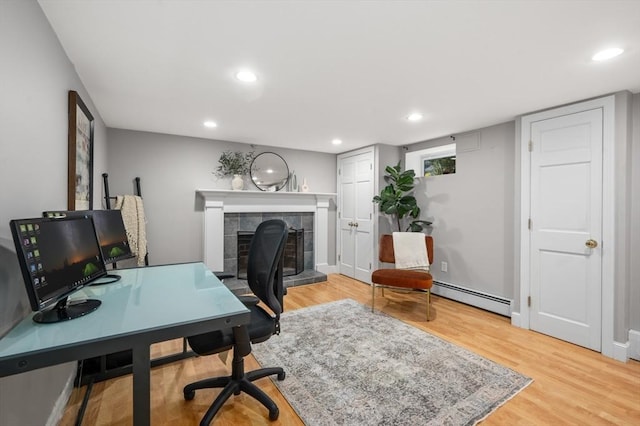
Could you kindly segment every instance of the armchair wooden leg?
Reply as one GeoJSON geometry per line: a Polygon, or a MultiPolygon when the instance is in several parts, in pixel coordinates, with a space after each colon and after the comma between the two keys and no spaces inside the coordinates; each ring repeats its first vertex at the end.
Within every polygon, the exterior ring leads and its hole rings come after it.
{"type": "Polygon", "coordinates": [[[426,293],[427,295],[427,307],[426,311],[427,317],[427,321],[430,321],[430,310],[431,298],[431,294],[430,289],[427,289],[426,293]]]}
{"type": "Polygon", "coordinates": [[[375,283],[372,283],[372,304],[371,308],[372,312],[374,312],[375,300],[375,290],[376,286],[375,283]]]}

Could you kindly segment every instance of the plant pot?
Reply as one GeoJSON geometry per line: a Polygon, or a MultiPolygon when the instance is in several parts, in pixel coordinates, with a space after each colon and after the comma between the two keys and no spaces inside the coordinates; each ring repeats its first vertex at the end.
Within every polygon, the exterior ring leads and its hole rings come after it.
{"type": "Polygon", "coordinates": [[[244,186],[244,180],[242,175],[235,174],[231,182],[232,189],[235,190],[243,190],[244,186]]]}

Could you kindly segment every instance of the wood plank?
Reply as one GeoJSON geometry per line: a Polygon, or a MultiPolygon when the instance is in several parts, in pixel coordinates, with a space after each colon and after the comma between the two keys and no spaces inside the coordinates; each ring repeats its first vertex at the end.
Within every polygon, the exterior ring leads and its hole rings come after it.
{"type": "MultiPolygon", "coordinates": [[[[410,324],[533,378],[535,382],[488,417],[482,425],[538,425],[561,424],[602,425],[640,425],[640,361],[623,363],[607,358],[596,352],[534,332],[511,326],[508,318],[437,296],[432,296],[431,321],[425,321],[426,299],[423,294],[394,292],[387,289],[384,296],[376,296],[376,308],[410,324]]],[[[193,358],[154,368],[152,372],[152,425],[197,425],[219,390],[198,391],[193,401],[183,401],[182,386],[202,378],[228,374],[230,370],[230,356],[226,365],[216,355],[193,358]]],[[[95,384],[83,423],[87,426],[132,424],[131,376],[125,376],[95,384]]],[[[262,389],[275,400],[280,410],[280,420],[271,423],[265,408],[250,397],[243,395],[232,397],[214,419],[215,425],[303,425],[301,421],[270,379],[261,379],[259,383],[262,389]]],[[[370,286],[341,275],[333,274],[326,282],[290,288],[285,299],[285,311],[328,302],[348,298],[370,305],[370,286]]],[[[60,426],[73,425],[85,388],[74,389],[60,426]]],[[[153,355],[181,350],[182,340],[177,340],[152,346],[153,355]]],[[[258,367],[256,361],[250,355],[246,362],[247,372],[258,367]]]]}

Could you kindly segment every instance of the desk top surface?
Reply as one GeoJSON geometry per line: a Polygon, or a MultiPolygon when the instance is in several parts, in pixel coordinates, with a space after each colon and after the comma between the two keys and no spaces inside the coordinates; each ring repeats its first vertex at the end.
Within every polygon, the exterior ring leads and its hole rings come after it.
{"type": "Polygon", "coordinates": [[[97,310],[79,318],[52,324],[39,324],[32,321],[32,314],[23,320],[0,340],[0,359],[18,354],[37,352],[93,341],[147,333],[155,330],[247,313],[248,309],[215,276],[203,263],[182,264],[147,267],[110,271],[123,277],[118,282],[97,286],[90,286],[73,294],[70,300],[88,298],[99,299],[102,303],[97,310]]]}

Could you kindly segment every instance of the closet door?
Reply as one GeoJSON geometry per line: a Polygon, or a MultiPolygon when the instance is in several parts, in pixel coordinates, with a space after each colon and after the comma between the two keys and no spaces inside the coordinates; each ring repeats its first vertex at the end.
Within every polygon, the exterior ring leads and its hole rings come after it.
{"type": "MultiPolygon", "coordinates": [[[[626,230],[624,213],[617,209],[616,198],[618,177],[625,175],[625,164],[617,161],[618,149],[625,149],[625,136],[616,136],[617,102],[614,96],[600,98],[543,111],[522,117],[520,155],[521,176],[520,313],[520,326],[598,351],[607,356],[624,360],[614,340],[616,316],[616,280],[619,270],[616,254],[620,244],[616,237],[626,230]]],[[[627,123],[623,107],[620,117],[621,123],[627,123]]]]}
{"type": "Polygon", "coordinates": [[[370,283],[372,265],[373,239],[373,213],[374,205],[372,201],[374,186],[374,151],[372,147],[367,149],[345,154],[338,156],[338,249],[337,254],[340,273],[365,282],[370,283]]]}
{"type": "Polygon", "coordinates": [[[597,351],[601,350],[602,250],[602,172],[602,135],[603,121],[601,108],[531,122],[530,126],[531,156],[530,214],[532,226],[530,232],[530,294],[531,300],[530,329],[538,331],[597,351]]]}

